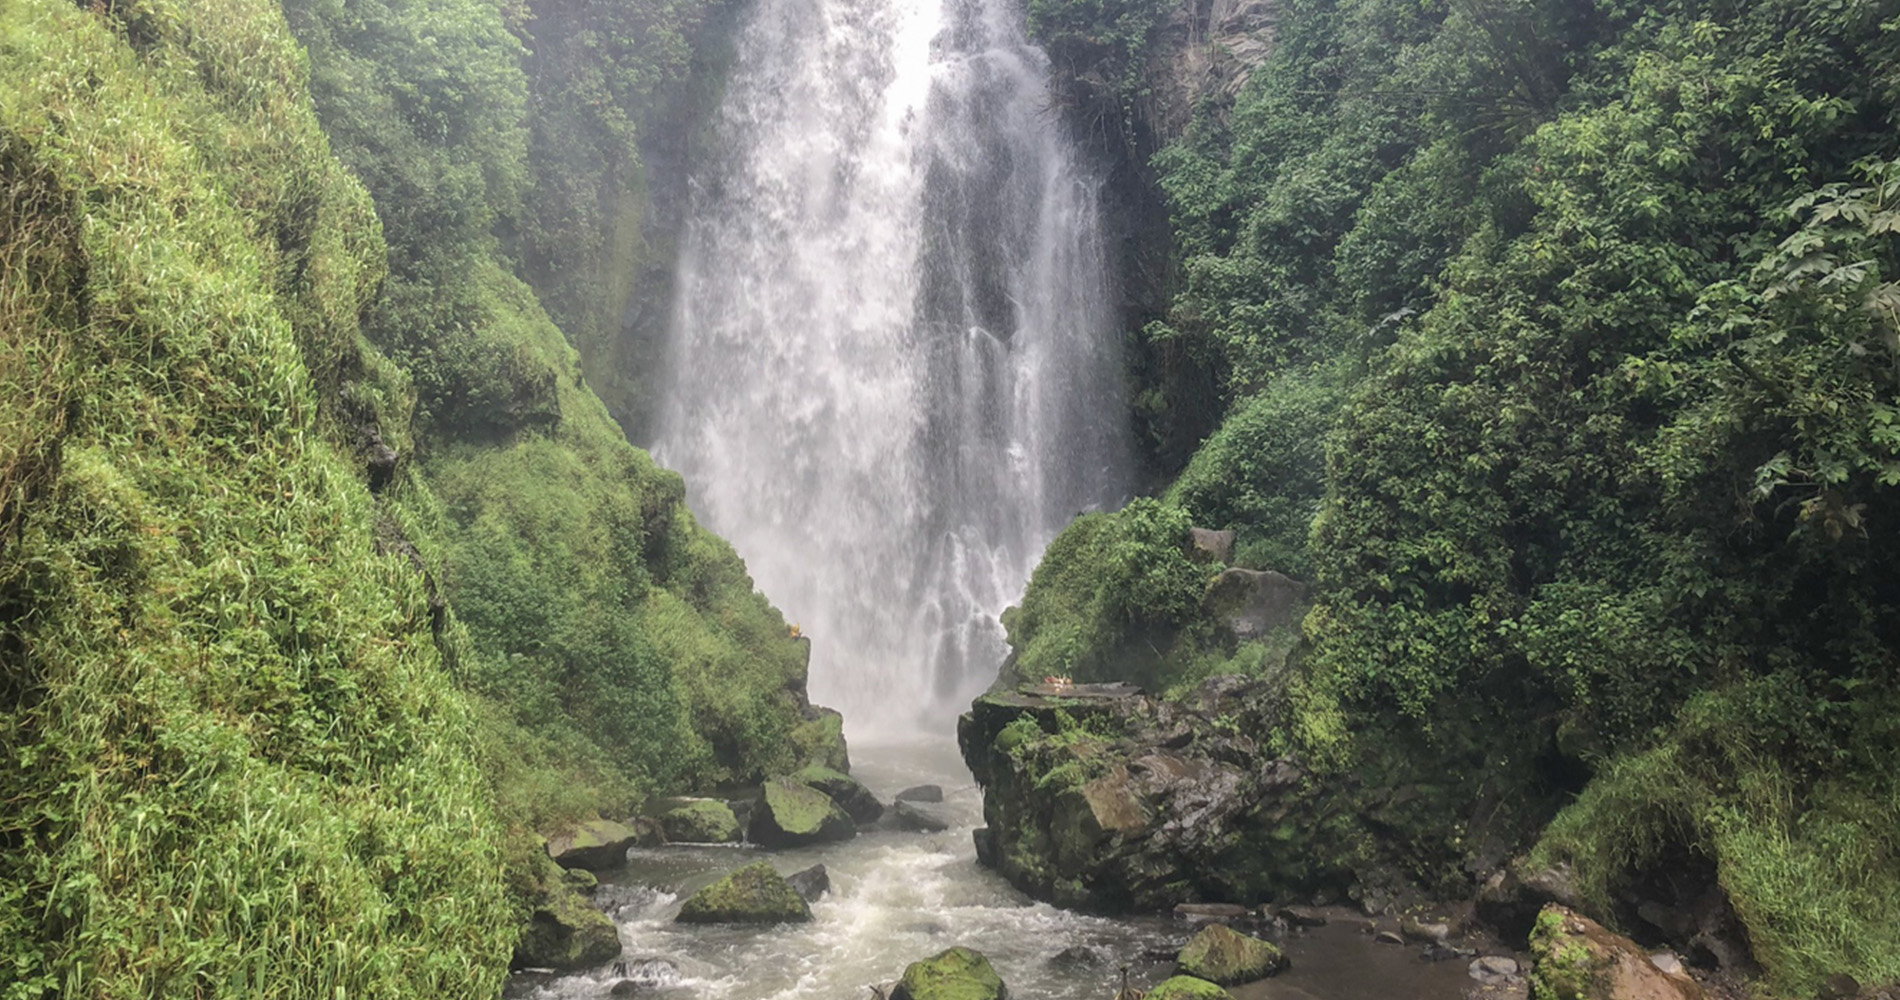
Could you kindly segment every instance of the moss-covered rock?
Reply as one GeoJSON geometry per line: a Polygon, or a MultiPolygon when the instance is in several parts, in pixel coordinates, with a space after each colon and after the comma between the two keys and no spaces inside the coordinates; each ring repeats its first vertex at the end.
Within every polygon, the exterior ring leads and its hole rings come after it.
{"type": "Polygon", "coordinates": [[[548,839],[547,854],[562,868],[583,868],[596,871],[614,867],[624,862],[627,851],[639,841],[639,834],[636,828],[617,822],[596,818],[577,823],[568,829],[548,839]]]}
{"type": "Polygon", "coordinates": [[[733,871],[689,898],[676,919],[686,923],[776,923],[809,921],[811,915],[805,900],[768,862],[758,861],[733,871]]]}
{"type": "Polygon", "coordinates": [[[733,811],[725,802],[714,799],[692,799],[677,802],[658,815],[656,820],[667,841],[677,843],[728,843],[740,841],[742,835],[741,827],[733,811]]]}
{"type": "Polygon", "coordinates": [[[1146,993],[1146,1000],[1231,1000],[1231,995],[1217,984],[1193,976],[1177,975],[1162,982],[1146,993]]]}
{"type": "Polygon", "coordinates": [[[559,971],[572,971],[601,965],[616,958],[622,952],[617,929],[611,920],[586,899],[572,880],[576,871],[564,871],[550,859],[541,858],[525,894],[529,907],[529,921],[516,946],[512,964],[518,968],[547,968],[559,971]]]}
{"type": "Polygon", "coordinates": [[[855,778],[826,766],[814,764],[801,769],[790,777],[794,781],[820,791],[842,808],[855,824],[866,825],[877,822],[883,815],[885,808],[870,790],[855,778]]]}
{"type": "Polygon", "coordinates": [[[841,772],[850,772],[848,747],[844,738],[842,715],[834,710],[814,706],[808,713],[811,717],[793,728],[789,736],[799,758],[841,772]]]}
{"type": "Polygon", "coordinates": [[[1280,949],[1271,943],[1236,932],[1223,924],[1213,924],[1203,929],[1180,950],[1176,962],[1183,973],[1221,985],[1235,985],[1263,979],[1284,969],[1289,963],[1280,949]]]}
{"type": "Polygon", "coordinates": [[[1688,976],[1663,971],[1649,957],[1647,951],[1632,941],[1567,908],[1552,903],[1539,914],[1530,942],[1533,959],[1530,977],[1533,995],[1542,1000],[1704,1000],[1705,992],[1688,976]]]}
{"type": "Polygon", "coordinates": [[[857,832],[850,817],[831,799],[817,790],[787,779],[776,779],[765,784],[761,801],[754,807],[749,833],[751,841],[766,847],[789,847],[849,839],[857,832]]]}
{"type": "Polygon", "coordinates": [[[910,964],[892,994],[892,1000],[1004,1000],[1008,995],[1007,988],[984,955],[969,948],[953,947],[932,957],[910,964]]]}

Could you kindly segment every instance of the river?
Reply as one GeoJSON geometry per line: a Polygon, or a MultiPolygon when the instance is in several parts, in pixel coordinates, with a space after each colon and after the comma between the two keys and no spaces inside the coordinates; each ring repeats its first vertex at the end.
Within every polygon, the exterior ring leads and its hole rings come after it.
{"type": "MultiPolygon", "coordinates": [[[[976,862],[970,833],[981,821],[981,796],[949,740],[929,742],[856,748],[854,774],[884,800],[915,784],[939,784],[946,794],[940,810],[954,825],[939,835],[875,829],[840,844],[767,853],[744,847],[672,846],[631,851],[626,868],[602,873],[602,899],[615,902],[628,976],[608,967],[572,976],[518,974],[506,995],[517,1000],[577,1000],[605,997],[624,978],[640,984],[633,995],[675,1000],[871,1000],[870,984],[896,980],[908,963],[960,944],[988,956],[1017,1000],[1113,1000],[1124,962],[1137,985],[1150,985],[1169,974],[1168,954],[1192,936],[1194,925],[1167,917],[1113,919],[1073,913],[1032,901],[976,862]],[[810,924],[766,927],[673,924],[681,902],[699,887],[763,854],[785,875],[822,862],[830,874],[832,891],[813,905],[810,924]]],[[[1425,962],[1413,947],[1375,943],[1343,910],[1328,925],[1284,938],[1292,968],[1262,984],[1233,989],[1236,1000],[1453,1000],[1469,985],[1463,961],[1425,962]]]]}

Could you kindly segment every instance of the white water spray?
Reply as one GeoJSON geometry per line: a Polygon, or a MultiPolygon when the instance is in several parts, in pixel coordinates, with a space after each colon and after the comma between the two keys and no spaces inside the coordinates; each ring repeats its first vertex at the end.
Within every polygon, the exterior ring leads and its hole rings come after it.
{"type": "Polygon", "coordinates": [[[1011,0],[759,0],[741,37],[711,156],[694,178],[655,453],[687,478],[691,506],[744,556],[758,586],[814,639],[813,699],[843,709],[855,732],[903,730],[966,700],[988,683],[1006,651],[997,614],[1019,596],[1044,545],[1077,511],[1119,499],[1129,465],[1115,328],[1097,200],[1100,179],[1073,160],[1049,105],[1046,58],[1025,39],[1011,0]]]}

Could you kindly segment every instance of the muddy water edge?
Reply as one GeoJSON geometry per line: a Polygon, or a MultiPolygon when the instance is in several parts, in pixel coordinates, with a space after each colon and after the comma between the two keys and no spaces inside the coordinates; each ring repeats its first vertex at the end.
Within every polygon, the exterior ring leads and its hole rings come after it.
{"type": "MultiPolygon", "coordinates": [[[[1120,965],[1128,964],[1132,985],[1149,986],[1172,973],[1171,956],[1198,928],[1169,916],[1106,918],[1067,912],[1029,899],[977,864],[970,832],[981,823],[981,795],[949,740],[856,748],[854,774],[886,803],[901,789],[920,784],[942,785],[946,800],[936,808],[952,825],[945,833],[915,833],[878,827],[844,843],[768,853],[751,848],[678,845],[631,851],[625,867],[602,873],[598,901],[619,925],[626,972],[607,967],[564,977],[524,971],[513,979],[505,995],[516,1000],[557,1000],[634,995],[666,1000],[866,1000],[870,984],[891,982],[912,962],[958,944],[984,952],[1018,1000],[1108,1000],[1117,993],[1120,965]],[[683,899],[726,872],[761,856],[786,875],[818,863],[827,866],[832,890],[813,905],[810,924],[749,927],[674,924],[683,899]]],[[[1262,984],[1234,988],[1235,1000],[1457,1000],[1470,985],[1464,961],[1426,962],[1417,946],[1378,943],[1355,915],[1341,909],[1327,925],[1277,937],[1291,959],[1291,969],[1262,984]]]]}

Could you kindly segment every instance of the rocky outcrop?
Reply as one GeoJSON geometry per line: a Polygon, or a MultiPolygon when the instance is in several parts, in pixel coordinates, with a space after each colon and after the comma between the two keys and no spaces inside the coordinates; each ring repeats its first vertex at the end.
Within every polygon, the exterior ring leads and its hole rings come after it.
{"type": "Polygon", "coordinates": [[[1164,143],[1184,134],[1197,106],[1206,105],[1220,111],[1228,108],[1246,85],[1253,70],[1271,56],[1279,7],[1277,0],[1183,0],[1167,16],[1151,41],[1146,66],[1148,97],[1143,110],[1155,137],[1164,143]]]}
{"type": "Polygon", "coordinates": [[[1217,575],[1209,584],[1203,600],[1203,607],[1216,621],[1241,641],[1259,638],[1275,628],[1296,623],[1305,615],[1307,588],[1305,584],[1275,571],[1230,568],[1217,575]]]}
{"type": "Polygon", "coordinates": [[[742,829],[736,815],[728,804],[721,800],[701,798],[663,800],[653,818],[669,843],[732,843],[742,840],[742,829]]]}
{"type": "Polygon", "coordinates": [[[1099,910],[1160,910],[1188,901],[1254,904],[1280,893],[1326,885],[1342,889],[1350,877],[1314,848],[1330,828],[1328,799],[1302,789],[1306,773],[1295,761],[1277,758],[1245,734],[1270,732],[1279,709],[1278,690],[1265,683],[1225,677],[1211,682],[1184,703],[1172,703],[1124,690],[1078,686],[1059,695],[1001,691],[980,698],[960,721],[959,738],[966,761],[983,788],[986,828],[977,833],[979,856],[1022,890],[1047,901],[1099,910]]]}
{"type": "Polygon", "coordinates": [[[1223,564],[1231,563],[1236,540],[1236,532],[1232,530],[1214,530],[1195,527],[1190,527],[1190,536],[1192,547],[1191,555],[1197,562],[1223,564]]]}
{"type": "Polygon", "coordinates": [[[584,821],[547,839],[547,854],[562,868],[582,868],[597,871],[619,866],[625,861],[627,851],[642,839],[640,833],[634,826],[597,818],[584,821]]]}
{"type": "Polygon", "coordinates": [[[811,915],[805,899],[768,862],[758,861],[740,868],[701,890],[687,900],[675,920],[686,923],[777,923],[810,921],[811,915]]]}
{"type": "Polygon", "coordinates": [[[1663,970],[1638,944],[1561,905],[1551,904],[1540,913],[1531,940],[1533,963],[1530,977],[1534,996],[1551,1000],[1705,1000],[1706,993],[1688,976],[1663,970]]]}
{"type": "Polygon", "coordinates": [[[969,948],[953,947],[932,957],[911,964],[891,994],[891,1000],[1006,1000],[1009,991],[984,955],[969,948]]]}
{"type": "Polygon", "coordinates": [[[552,859],[540,859],[528,884],[518,887],[528,906],[529,920],[516,945],[512,963],[515,968],[544,968],[565,972],[599,966],[616,958],[622,952],[618,932],[612,920],[591,904],[569,877],[576,873],[563,871],[552,859]]]}
{"type": "Polygon", "coordinates": [[[766,847],[793,847],[849,839],[856,834],[855,825],[843,809],[822,792],[789,779],[775,779],[764,784],[761,800],[753,808],[748,834],[753,842],[766,847]]]}
{"type": "Polygon", "coordinates": [[[792,780],[821,792],[844,810],[854,823],[862,826],[877,822],[884,812],[884,807],[864,785],[849,775],[828,767],[814,764],[806,767],[790,776],[792,780]]]}
{"type": "MultiPolygon", "coordinates": [[[[843,735],[842,715],[835,710],[818,706],[808,706],[805,710],[805,721],[794,728],[790,736],[799,758],[841,772],[850,772],[848,748],[843,735]]],[[[801,637],[800,641],[809,657],[809,640],[801,637]]]]}
{"type": "Polygon", "coordinates": [[[1283,970],[1289,964],[1278,946],[1248,935],[1241,934],[1222,924],[1213,924],[1203,929],[1179,951],[1176,961],[1181,972],[1219,985],[1236,985],[1264,979],[1283,970]]]}

